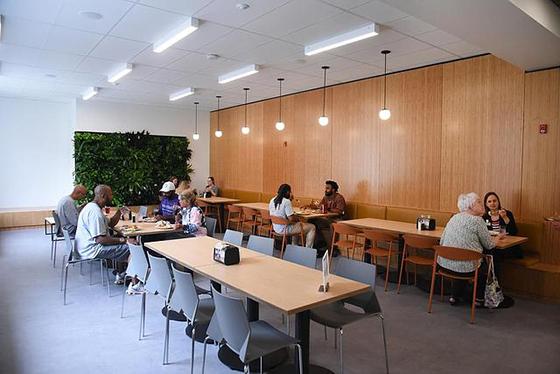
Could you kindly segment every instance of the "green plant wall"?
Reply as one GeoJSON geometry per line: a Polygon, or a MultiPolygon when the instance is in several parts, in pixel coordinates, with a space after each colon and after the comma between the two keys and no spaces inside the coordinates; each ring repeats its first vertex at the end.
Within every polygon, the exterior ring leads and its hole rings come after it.
{"type": "Polygon", "coordinates": [[[113,205],[142,205],[159,203],[158,194],[162,184],[172,175],[190,181],[190,176],[193,171],[190,161],[192,152],[189,148],[189,140],[185,137],[157,136],[151,135],[145,131],[140,132],[112,133],[75,132],[74,137],[75,182],[84,185],[88,188],[88,199],[92,200],[94,187],[99,184],[107,184],[113,189],[113,205]]]}

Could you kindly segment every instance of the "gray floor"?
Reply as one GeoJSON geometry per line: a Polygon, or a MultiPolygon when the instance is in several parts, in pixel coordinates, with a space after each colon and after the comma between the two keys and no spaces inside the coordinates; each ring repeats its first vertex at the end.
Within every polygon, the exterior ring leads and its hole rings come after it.
{"type": "MultiPolygon", "coordinates": [[[[78,267],[71,270],[68,295],[69,305],[63,306],[59,283],[61,254],[56,270],[49,265],[49,240],[40,229],[0,231],[0,343],[0,373],[113,373],[187,373],[190,365],[189,342],[180,323],[171,324],[170,365],[161,366],[164,320],[160,312],[163,303],[156,297],[149,297],[147,313],[147,337],[138,342],[139,312],[139,297],[126,297],[126,318],[120,319],[121,288],[112,285],[113,297],[107,297],[106,289],[99,285],[99,270],[95,274],[96,284],[89,286],[89,276],[80,276],[78,267]]],[[[507,310],[477,310],[477,324],[467,324],[468,307],[452,307],[436,300],[433,315],[426,314],[427,294],[413,287],[407,287],[397,296],[392,285],[390,291],[377,290],[386,318],[391,373],[560,373],[560,306],[517,299],[515,307],[507,310]]],[[[347,328],[345,332],[345,353],[346,373],[382,373],[384,369],[382,343],[378,321],[374,319],[347,328]]],[[[337,357],[331,334],[328,342],[323,341],[322,328],[312,323],[311,361],[337,371],[337,357]]],[[[216,349],[210,348],[206,373],[225,373],[230,372],[216,359],[216,349]]],[[[261,307],[261,317],[282,329],[280,314],[268,307],[261,307]]],[[[197,345],[194,371],[201,372],[202,345],[197,345]]]]}

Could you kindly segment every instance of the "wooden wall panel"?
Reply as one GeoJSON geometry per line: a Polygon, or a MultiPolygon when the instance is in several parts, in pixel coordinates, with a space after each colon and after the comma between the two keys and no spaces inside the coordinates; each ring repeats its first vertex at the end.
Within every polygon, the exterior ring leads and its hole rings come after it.
{"type": "Polygon", "coordinates": [[[443,65],[443,83],[441,169],[440,210],[455,211],[458,193],[474,191],[480,194],[493,190],[500,195],[503,205],[514,212],[519,210],[521,186],[523,91],[524,74],[521,70],[504,61],[492,56],[485,56],[479,58],[460,61],[443,65]]]}
{"type": "Polygon", "coordinates": [[[525,87],[525,104],[523,150],[523,166],[521,212],[522,217],[528,220],[542,221],[543,216],[549,216],[555,212],[560,213],[560,80],[560,69],[544,71],[526,74],[525,87]],[[539,134],[539,124],[548,124],[548,134],[539,134]]]}
{"type": "Polygon", "coordinates": [[[377,204],[379,197],[379,149],[380,145],[379,132],[380,121],[376,113],[382,104],[383,85],[381,79],[372,79],[336,86],[333,90],[333,118],[332,129],[333,133],[332,148],[332,176],[340,184],[340,192],[350,201],[377,204]]]}
{"type": "MultiPolygon", "coordinates": [[[[379,204],[439,210],[440,186],[440,176],[442,81],[442,65],[412,71],[408,73],[388,76],[388,106],[391,110],[391,118],[386,121],[379,120],[377,116],[375,126],[380,129],[379,197],[379,204]]],[[[382,107],[378,104],[377,111],[382,107]]]]}

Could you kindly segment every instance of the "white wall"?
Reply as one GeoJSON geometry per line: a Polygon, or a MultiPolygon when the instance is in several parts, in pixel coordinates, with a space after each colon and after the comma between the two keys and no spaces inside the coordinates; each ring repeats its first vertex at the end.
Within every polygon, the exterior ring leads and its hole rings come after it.
{"type": "Polygon", "coordinates": [[[141,131],[146,130],[153,135],[188,136],[191,141],[192,157],[191,161],[195,172],[192,176],[192,186],[200,188],[205,186],[206,179],[209,174],[209,111],[198,111],[198,130],[201,136],[198,141],[192,141],[192,133],[194,129],[194,110],[162,107],[112,102],[105,102],[94,99],[86,102],[78,101],[76,112],[76,131],[109,132],[141,131]]]}
{"type": "Polygon", "coordinates": [[[0,209],[6,209],[55,206],[61,196],[71,193],[73,177],[73,146],[72,139],[75,121],[75,113],[76,109],[74,101],[62,102],[0,97],[0,209]]]}

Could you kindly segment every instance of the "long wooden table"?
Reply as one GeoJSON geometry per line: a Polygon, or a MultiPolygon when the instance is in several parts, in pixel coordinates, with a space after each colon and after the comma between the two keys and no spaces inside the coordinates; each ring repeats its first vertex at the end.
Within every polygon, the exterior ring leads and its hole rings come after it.
{"type": "Polygon", "coordinates": [[[296,314],[296,320],[295,335],[302,345],[303,363],[303,373],[310,373],[309,354],[309,343],[310,309],[363,293],[370,289],[369,285],[332,275],[329,279],[330,288],[328,293],[319,293],[318,288],[322,281],[322,273],[317,270],[308,268],[240,247],[241,260],[239,265],[227,266],[214,262],[212,258],[213,245],[219,240],[207,237],[199,237],[167,241],[146,243],[147,247],[179,264],[205,276],[213,281],[239,291],[248,297],[247,311],[250,320],[258,320],[258,302],[267,304],[289,315],[296,314]]]}
{"type": "Polygon", "coordinates": [[[125,237],[141,236],[146,235],[150,235],[164,233],[181,232],[183,228],[157,228],[155,222],[140,222],[132,223],[132,221],[124,221],[120,220],[113,228],[114,231],[125,237]],[[138,227],[138,230],[131,231],[125,230],[126,227],[130,227],[134,226],[138,227]]]}
{"type": "MultiPolygon", "coordinates": [[[[363,219],[358,219],[343,221],[339,222],[355,227],[365,229],[378,229],[400,234],[409,234],[432,237],[435,238],[440,239],[443,232],[443,227],[436,227],[436,229],[431,231],[427,230],[418,231],[416,225],[411,223],[371,218],[361,218],[363,219]]],[[[527,242],[529,238],[525,237],[507,235],[497,242],[496,248],[501,249],[505,249],[527,242]]]]}
{"type": "MultiPolygon", "coordinates": [[[[327,217],[335,217],[340,215],[337,213],[321,213],[320,211],[316,210],[307,209],[303,209],[299,207],[294,207],[293,209],[295,214],[299,217],[305,220],[316,218],[327,217]]],[[[269,204],[261,202],[254,202],[252,203],[240,203],[232,204],[236,206],[249,208],[257,210],[269,210],[269,204]]]]}

